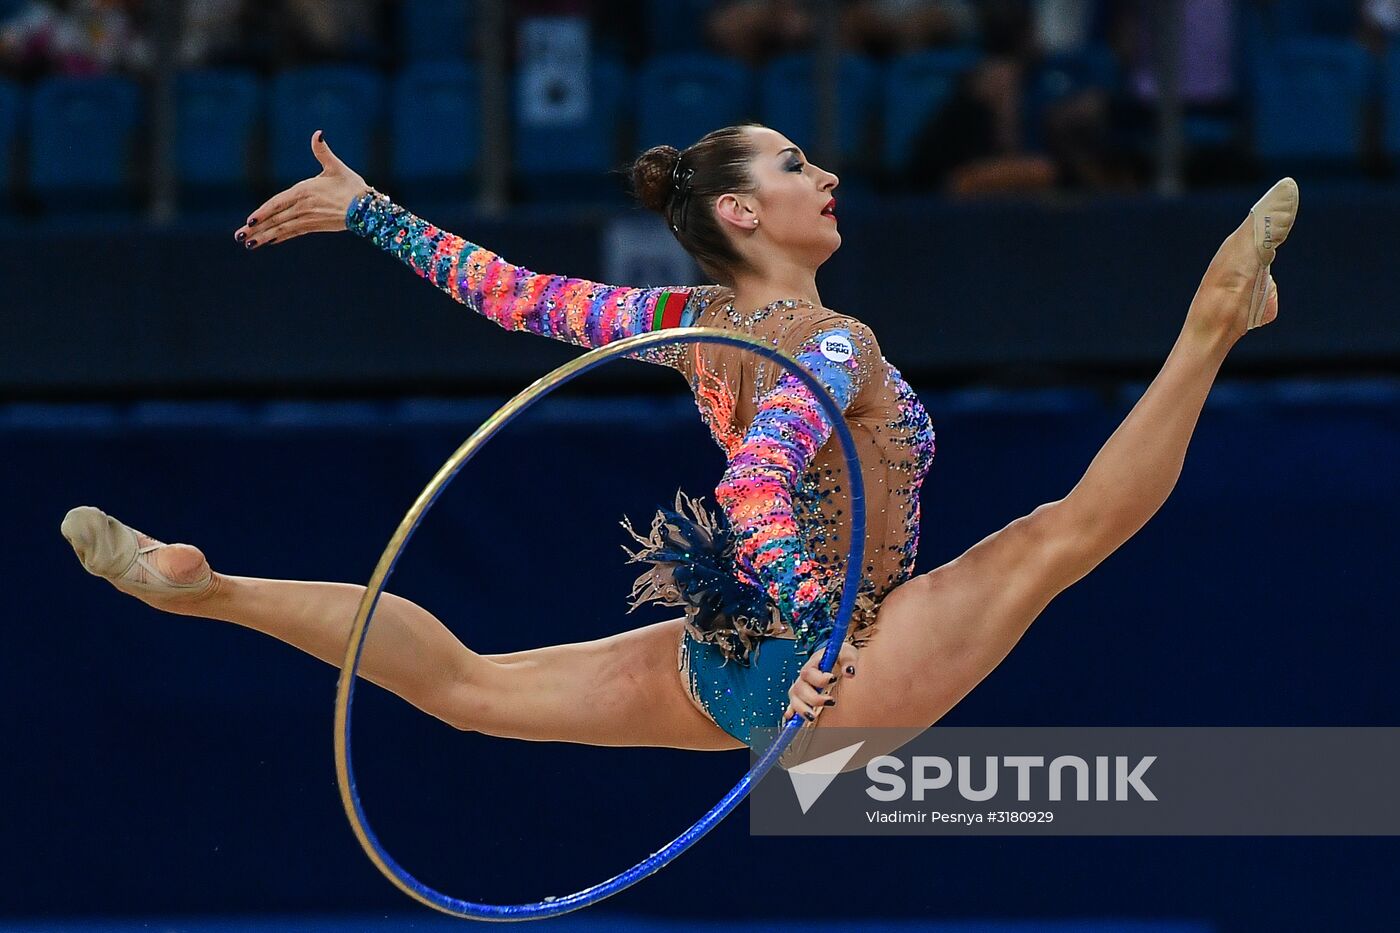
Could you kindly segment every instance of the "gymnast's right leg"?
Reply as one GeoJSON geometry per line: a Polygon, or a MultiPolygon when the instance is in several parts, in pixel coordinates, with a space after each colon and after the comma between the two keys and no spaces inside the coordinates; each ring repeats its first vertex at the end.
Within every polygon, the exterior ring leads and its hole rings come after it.
{"type": "MultiPolygon", "coordinates": [[[[468,649],[432,614],[409,600],[387,592],[382,594],[369,626],[359,668],[360,676],[390,691],[421,710],[460,729],[511,738],[620,746],[659,746],[711,751],[744,747],[696,709],[683,689],[677,667],[681,620],[659,623],[590,642],[551,646],[500,655],[482,655],[468,649]]],[[[366,587],[356,584],[239,577],[214,572],[199,549],[187,544],[164,545],[92,507],[71,510],[61,528],[87,570],[161,611],[229,622],[273,636],[338,668],[343,662],[353,620],[366,587]]]]}

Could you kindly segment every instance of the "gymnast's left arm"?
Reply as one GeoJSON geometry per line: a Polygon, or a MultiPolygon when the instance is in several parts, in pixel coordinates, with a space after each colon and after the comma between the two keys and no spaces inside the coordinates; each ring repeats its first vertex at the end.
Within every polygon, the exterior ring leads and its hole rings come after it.
{"type": "MultiPolygon", "coordinates": [[[[761,400],[752,424],[729,458],[728,467],[716,490],[716,500],[725,513],[737,541],[737,560],[777,606],[783,621],[796,633],[799,653],[809,654],[831,634],[838,597],[833,592],[825,569],[809,554],[794,515],[793,496],[800,476],[833,433],[833,426],[815,396],[799,378],[788,373],[761,400]]],[[[823,322],[804,338],[794,356],[818,379],[845,413],[868,381],[873,362],[874,337],[864,325],[847,317],[823,322]]]]}
{"type": "Polygon", "coordinates": [[[490,250],[430,224],[385,197],[371,191],[355,199],[347,213],[347,228],[392,254],[450,296],[508,331],[525,331],[591,349],[626,337],[682,323],[691,288],[643,288],[609,285],[575,277],[538,273],[512,264],[490,250]]]}

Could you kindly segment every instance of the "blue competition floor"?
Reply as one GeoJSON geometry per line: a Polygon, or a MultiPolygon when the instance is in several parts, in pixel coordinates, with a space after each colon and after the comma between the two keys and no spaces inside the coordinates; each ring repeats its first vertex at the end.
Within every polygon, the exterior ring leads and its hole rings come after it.
{"type": "MultiPolygon", "coordinates": [[[[278,933],[292,930],[302,933],[433,933],[464,929],[462,921],[446,917],[423,916],[394,918],[378,916],[309,917],[290,915],[280,917],[238,918],[167,918],[64,921],[44,920],[29,923],[0,921],[0,933],[278,933]]],[[[1079,933],[1208,933],[1214,928],[1208,923],[1117,919],[1044,921],[890,922],[841,920],[840,928],[851,933],[1079,933]]],[[[547,921],[547,929],[556,933],[642,933],[655,930],[686,931],[693,933],[811,933],[813,923],[758,920],[730,923],[673,921],[663,917],[647,918],[590,915],[585,911],[576,918],[567,916],[547,921]]]]}

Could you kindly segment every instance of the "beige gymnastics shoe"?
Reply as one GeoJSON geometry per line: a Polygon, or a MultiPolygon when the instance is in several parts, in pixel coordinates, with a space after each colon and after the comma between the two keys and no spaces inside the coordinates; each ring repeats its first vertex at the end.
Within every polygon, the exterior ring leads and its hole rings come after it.
{"type": "Polygon", "coordinates": [[[1270,272],[1278,246],[1282,244],[1290,233],[1296,217],[1299,201],[1298,184],[1290,177],[1284,177],[1263,195],[1250,211],[1255,249],[1261,265],[1256,275],[1252,291],[1246,331],[1269,323],[1277,313],[1277,303],[1271,299],[1277,291],[1270,272]]]}
{"type": "Polygon", "coordinates": [[[61,525],[61,533],[71,544],[87,572],[107,579],[120,589],[139,597],[177,597],[203,593],[211,585],[213,574],[206,561],[198,578],[190,582],[175,582],[157,568],[151,553],[166,545],[120,522],[95,507],[81,506],[68,512],[61,525]],[[141,538],[151,542],[142,546],[141,538]]]}

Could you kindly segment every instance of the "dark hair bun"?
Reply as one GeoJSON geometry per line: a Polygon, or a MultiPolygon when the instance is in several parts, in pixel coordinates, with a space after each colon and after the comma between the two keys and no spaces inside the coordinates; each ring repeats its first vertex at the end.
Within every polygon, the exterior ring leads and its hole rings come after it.
{"type": "Polygon", "coordinates": [[[633,190],[636,197],[645,208],[665,216],[666,206],[672,188],[672,174],[681,154],[677,148],[669,145],[654,146],[642,153],[633,164],[632,171],[633,190]]]}

